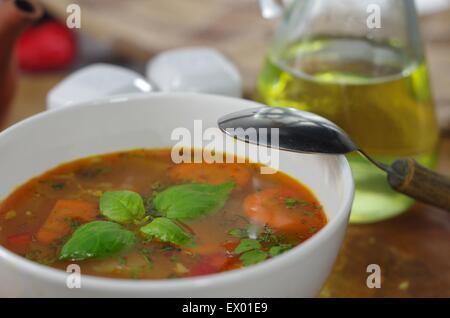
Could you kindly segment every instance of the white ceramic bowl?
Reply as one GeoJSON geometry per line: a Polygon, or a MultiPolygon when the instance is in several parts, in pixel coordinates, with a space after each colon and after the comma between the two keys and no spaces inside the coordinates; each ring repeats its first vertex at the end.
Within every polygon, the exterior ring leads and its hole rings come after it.
{"type": "MultiPolygon", "coordinates": [[[[281,151],[280,158],[280,169],[309,186],[322,202],[330,222],[311,239],[281,256],[247,268],[203,277],[167,280],[119,280],[82,276],[81,289],[68,289],[66,283],[67,273],[31,262],[0,247],[0,296],[114,297],[312,297],[317,295],[330,272],[340,247],[347,225],[354,192],[354,187],[351,171],[345,157],[341,156],[294,154],[281,151]]],[[[18,186],[30,179],[62,163],[87,156],[135,148],[169,147],[176,143],[169,138],[173,128],[186,127],[192,129],[194,120],[203,119],[203,128],[215,127],[217,118],[230,112],[261,105],[248,101],[224,97],[194,94],[153,94],[146,95],[128,95],[42,113],[21,122],[0,133],[0,198],[6,197],[18,186]]]]}

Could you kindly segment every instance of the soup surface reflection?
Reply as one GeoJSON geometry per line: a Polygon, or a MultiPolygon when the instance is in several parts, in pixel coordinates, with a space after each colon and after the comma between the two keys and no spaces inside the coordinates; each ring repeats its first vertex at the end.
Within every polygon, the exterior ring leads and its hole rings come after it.
{"type": "Polygon", "coordinates": [[[176,278],[211,274],[253,265],[281,254],[311,237],[326,224],[326,217],[319,202],[303,184],[280,172],[270,175],[260,175],[260,165],[251,163],[215,164],[176,164],[172,162],[169,149],[159,150],[135,150],[86,158],[62,165],[26,183],[15,191],[0,204],[0,244],[30,260],[63,270],[70,264],[79,264],[83,274],[116,278],[151,279],[176,278]]]}

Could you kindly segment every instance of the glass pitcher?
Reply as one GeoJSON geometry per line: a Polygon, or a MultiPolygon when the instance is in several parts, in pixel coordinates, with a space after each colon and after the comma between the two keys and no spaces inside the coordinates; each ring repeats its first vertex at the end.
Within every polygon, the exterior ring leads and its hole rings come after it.
{"type": "MultiPolygon", "coordinates": [[[[380,161],[390,163],[396,158],[411,156],[426,167],[433,168],[437,159],[438,129],[429,84],[427,67],[419,32],[417,16],[413,0],[295,0],[290,2],[283,11],[283,18],[259,76],[257,85],[258,99],[269,106],[282,106],[298,108],[319,114],[331,120],[348,132],[357,144],[380,161]]],[[[386,175],[357,155],[349,155],[349,159],[356,183],[356,193],[351,220],[355,223],[367,223],[385,219],[401,213],[413,205],[413,200],[391,190],[386,180],[386,175]]],[[[260,0],[264,16],[273,17],[282,11],[275,0],[260,0]]]]}

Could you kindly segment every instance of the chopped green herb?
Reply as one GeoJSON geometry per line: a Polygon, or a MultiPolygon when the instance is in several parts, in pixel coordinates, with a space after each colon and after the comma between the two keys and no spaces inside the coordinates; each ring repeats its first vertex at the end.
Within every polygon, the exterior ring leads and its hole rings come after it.
{"type": "Polygon", "coordinates": [[[287,198],[286,200],[285,198],[285,203],[286,207],[291,208],[295,207],[299,201],[298,199],[292,198],[287,198]]]}
{"type": "Polygon", "coordinates": [[[161,247],[161,250],[168,252],[173,251],[180,251],[180,249],[174,246],[170,245],[165,245],[161,247]]]}
{"type": "Polygon", "coordinates": [[[247,266],[259,263],[267,259],[268,255],[267,253],[259,249],[255,249],[257,250],[253,250],[243,253],[239,258],[242,262],[244,266],[247,266]]]}
{"type": "Polygon", "coordinates": [[[81,222],[77,220],[70,218],[65,218],[64,221],[69,225],[72,230],[76,230],[81,224],[81,222]]]}
{"type": "Polygon", "coordinates": [[[317,232],[317,228],[315,227],[311,227],[308,229],[309,233],[313,233],[317,232]]]}
{"type": "Polygon", "coordinates": [[[153,262],[147,254],[142,254],[143,259],[146,261],[147,265],[147,267],[151,268],[149,269],[153,268],[153,262]]]}
{"type": "Polygon", "coordinates": [[[274,257],[283,253],[292,248],[292,245],[290,244],[279,244],[281,245],[277,245],[270,248],[269,253],[272,257],[274,257]]]}
{"type": "Polygon", "coordinates": [[[261,234],[259,235],[258,239],[262,242],[274,244],[277,244],[280,240],[281,242],[281,237],[276,235],[272,229],[267,225],[265,225],[263,230],[261,234]]]}
{"type": "Polygon", "coordinates": [[[244,238],[248,237],[247,230],[238,228],[236,228],[228,231],[228,235],[238,238],[244,238]]]}
{"type": "Polygon", "coordinates": [[[64,189],[66,185],[64,182],[51,182],[50,185],[53,190],[58,191],[64,189]]]}
{"type": "Polygon", "coordinates": [[[49,252],[44,253],[42,250],[34,249],[25,254],[24,257],[28,259],[36,262],[43,265],[51,265],[58,260],[57,259],[52,253],[47,253],[49,252]]]}
{"type": "Polygon", "coordinates": [[[163,216],[162,213],[159,212],[154,208],[153,203],[154,196],[158,193],[156,192],[154,192],[152,196],[149,197],[144,200],[144,205],[146,213],[151,217],[159,217],[163,216]]]}
{"type": "Polygon", "coordinates": [[[234,253],[239,254],[249,251],[262,248],[261,247],[261,245],[257,240],[249,239],[243,239],[238,246],[234,249],[234,253]]]}
{"type": "Polygon", "coordinates": [[[127,259],[123,256],[119,256],[117,260],[119,265],[121,266],[125,266],[127,263],[127,259]]]}
{"type": "Polygon", "coordinates": [[[94,178],[100,175],[108,173],[112,170],[111,167],[105,166],[95,166],[91,167],[87,167],[79,169],[75,172],[76,175],[83,178],[94,178]]]}
{"type": "Polygon", "coordinates": [[[152,254],[153,253],[153,249],[148,247],[143,247],[145,248],[141,248],[140,251],[143,255],[148,255],[148,256],[152,254]]]}
{"type": "Polygon", "coordinates": [[[158,191],[162,189],[162,184],[160,182],[156,182],[151,185],[151,190],[156,191],[158,191]]]}
{"type": "Polygon", "coordinates": [[[286,199],[285,200],[285,206],[288,208],[294,208],[298,206],[307,206],[311,205],[306,201],[303,201],[296,198],[288,198],[286,199]]]}
{"type": "Polygon", "coordinates": [[[50,246],[54,249],[59,249],[65,242],[66,238],[65,237],[57,239],[50,243],[50,246]]]}

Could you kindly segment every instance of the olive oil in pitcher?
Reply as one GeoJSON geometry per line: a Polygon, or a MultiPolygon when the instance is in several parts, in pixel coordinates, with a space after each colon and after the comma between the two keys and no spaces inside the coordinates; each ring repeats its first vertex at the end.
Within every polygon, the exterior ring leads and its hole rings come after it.
{"type": "MultiPolygon", "coordinates": [[[[372,42],[366,38],[350,37],[317,37],[299,41],[287,47],[280,53],[270,52],[258,80],[258,99],[268,105],[292,107],[316,113],[336,123],[347,132],[356,143],[377,159],[385,163],[390,163],[395,159],[408,156],[412,157],[425,166],[433,168],[435,164],[438,139],[438,130],[429,85],[427,68],[424,60],[412,59],[405,50],[400,50],[391,43],[372,42]]],[[[366,223],[389,218],[402,212],[412,205],[413,200],[390,189],[385,174],[357,155],[349,155],[349,159],[356,183],[356,194],[351,217],[351,222],[366,223]]]]}

